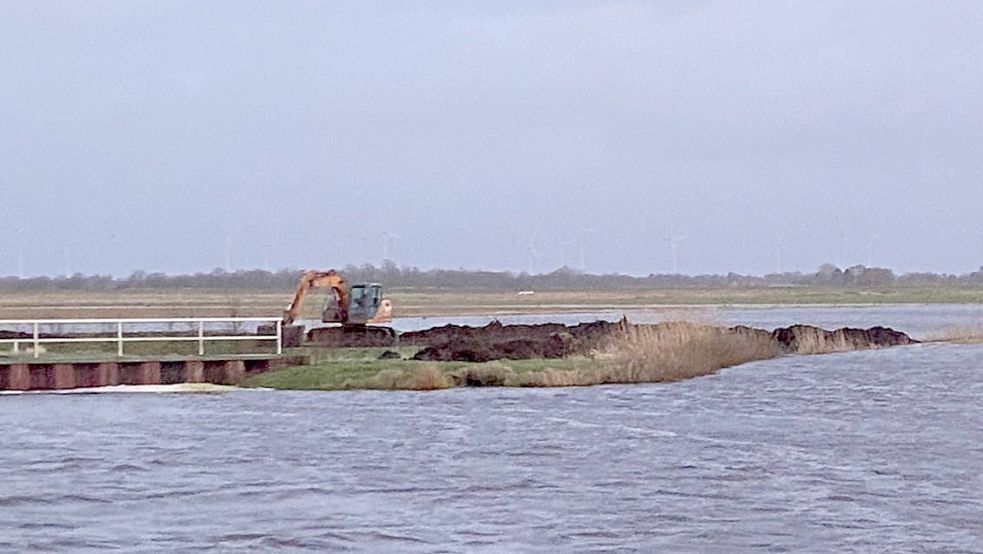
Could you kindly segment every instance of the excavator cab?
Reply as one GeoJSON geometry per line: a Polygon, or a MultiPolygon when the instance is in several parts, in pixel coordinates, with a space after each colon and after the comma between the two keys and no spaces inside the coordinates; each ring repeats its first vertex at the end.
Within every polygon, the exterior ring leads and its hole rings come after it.
{"type": "Polygon", "coordinates": [[[375,283],[369,284],[356,284],[352,286],[348,294],[348,304],[345,308],[336,294],[328,304],[322,315],[322,321],[328,323],[342,323],[348,325],[360,325],[386,323],[392,321],[392,303],[384,297],[382,285],[375,283]]]}
{"type": "Polygon", "coordinates": [[[352,286],[350,293],[350,305],[348,317],[348,322],[351,324],[367,323],[372,320],[375,319],[382,305],[383,299],[382,285],[374,284],[357,284],[352,286]]]}

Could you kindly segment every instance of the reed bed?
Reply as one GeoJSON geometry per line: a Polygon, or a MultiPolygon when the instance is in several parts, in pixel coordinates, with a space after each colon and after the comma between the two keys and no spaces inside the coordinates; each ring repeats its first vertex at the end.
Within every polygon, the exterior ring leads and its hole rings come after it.
{"type": "Polygon", "coordinates": [[[776,342],[766,334],[736,331],[725,328],[681,322],[673,322],[632,328],[615,337],[605,350],[595,353],[593,367],[570,371],[548,369],[516,376],[513,384],[517,386],[582,386],[602,384],[669,382],[711,374],[720,369],[753,361],[777,357],[781,352],[776,342]]]}

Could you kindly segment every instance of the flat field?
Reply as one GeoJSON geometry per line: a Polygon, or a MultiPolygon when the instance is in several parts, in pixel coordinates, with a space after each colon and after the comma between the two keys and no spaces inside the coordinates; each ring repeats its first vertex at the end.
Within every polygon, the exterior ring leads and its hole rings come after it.
{"type": "MultiPolygon", "coordinates": [[[[615,291],[545,291],[521,295],[514,291],[487,291],[424,289],[392,289],[386,293],[394,301],[397,317],[578,312],[610,309],[694,305],[849,304],[942,303],[983,303],[983,287],[913,287],[878,289],[802,288],[761,288],[682,289],[647,289],[615,291]]],[[[74,291],[39,292],[0,292],[0,319],[33,318],[76,318],[276,316],[290,300],[293,291],[189,290],[172,289],[110,292],[74,291]]]]}

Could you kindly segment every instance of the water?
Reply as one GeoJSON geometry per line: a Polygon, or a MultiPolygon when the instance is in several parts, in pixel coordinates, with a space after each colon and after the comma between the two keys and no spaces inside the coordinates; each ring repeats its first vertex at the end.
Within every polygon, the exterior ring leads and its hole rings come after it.
{"type": "MultiPolygon", "coordinates": [[[[983,345],[932,344],[876,351],[771,360],[729,369],[714,376],[672,384],[555,389],[460,389],[429,393],[321,393],[250,391],[211,395],[24,395],[0,397],[0,551],[55,550],[194,551],[209,547],[227,551],[516,552],[983,552],[983,345]]],[[[913,325],[937,318],[922,313],[913,315],[913,325]]]]}
{"type": "Polygon", "coordinates": [[[536,314],[397,318],[392,325],[399,331],[413,331],[446,324],[481,326],[497,320],[504,324],[535,324],[553,322],[572,324],[599,320],[616,321],[624,317],[635,323],[655,323],[668,320],[686,320],[725,325],[747,325],[770,330],[797,324],[806,324],[832,329],[848,326],[866,328],[880,325],[906,332],[917,338],[929,338],[933,334],[953,328],[972,328],[983,329],[983,306],[964,304],[936,305],[913,304],[895,305],[866,305],[844,306],[816,305],[786,306],[697,306],[555,314],[536,314]]]}
{"type": "MultiPolygon", "coordinates": [[[[572,324],[601,320],[616,321],[624,317],[635,323],[655,323],[667,320],[686,320],[727,325],[743,324],[769,329],[797,324],[808,324],[828,328],[848,326],[865,328],[879,325],[897,328],[915,335],[942,330],[954,326],[983,328],[983,306],[970,304],[925,305],[920,304],[900,304],[896,305],[864,305],[842,306],[819,305],[777,306],[671,306],[656,308],[533,314],[504,314],[461,316],[396,317],[391,326],[399,332],[413,331],[450,324],[474,326],[482,326],[496,320],[504,324],[537,324],[554,322],[572,324]]],[[[115,337],[118,325],[109,319],[107,324],[43,324],[39,327],[41,334],[92,333],[115,337]]],[[[173,322],[169,323],[126,323],[124,329],[126,333],[148,332],[197,333],[198,323],[173,322]]],[[[203,325],[207,334],[256,333],[261,322],[242,322],[234,323],[210,322],[203,325]]],[[[3,324],[0,330],[33,333],[33,327],[29,324],[3,324]]],[[[324,326],[323,322],[313,319],[303,319],[295,322],[308,328],[324,326]]]]}

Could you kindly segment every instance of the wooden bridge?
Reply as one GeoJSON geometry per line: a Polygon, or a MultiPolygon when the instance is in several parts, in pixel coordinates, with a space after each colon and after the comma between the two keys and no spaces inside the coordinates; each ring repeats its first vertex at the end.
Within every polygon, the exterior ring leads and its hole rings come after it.
{"type": "Polygon", "coordinates": [[[143,385],[189,383],[239,384],[247,377],[287,365],[302,363],[301,359],[284,356],[281,319],[271,318],[91,319],[37,320],[0,320],[0,390],[54,390],[122,385],[143,385]]]}

